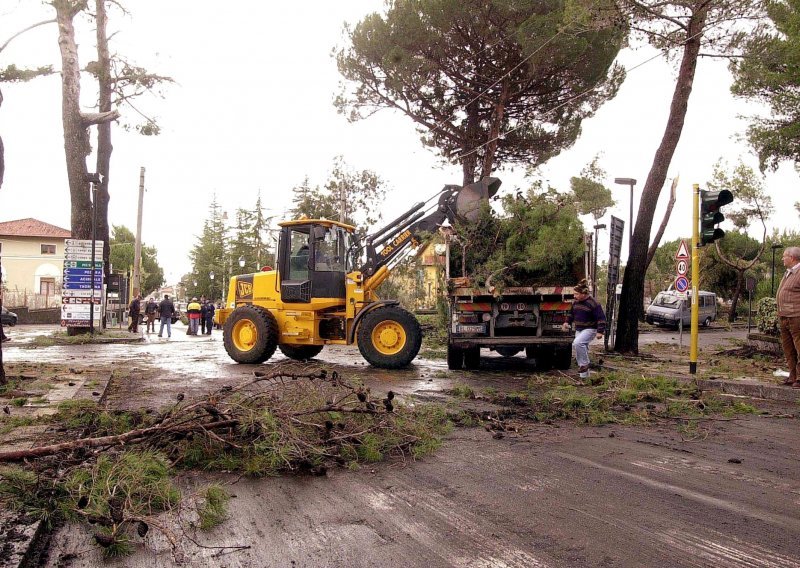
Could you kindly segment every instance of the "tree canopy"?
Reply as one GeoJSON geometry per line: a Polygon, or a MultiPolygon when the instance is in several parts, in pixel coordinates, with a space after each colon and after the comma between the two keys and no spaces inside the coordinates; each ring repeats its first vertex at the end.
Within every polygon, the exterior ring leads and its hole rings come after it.
{"type": "Polygon", "coordinates": [[[763,34],[750,36],[746,44],[743,58],[732,61],[731,68],[735,78],[731,91],[736,95],[756,100],[767,105],[770,110],[769,117],[755,117],[748,131],[749,141],[757,151],[762,169],[775,169],[784,159],[800,163],[800,77],[800,0],[770,0],[767,5],[767,12],[775,28],[763,34]]]}
{"type": "Polygon", "coordinates": [[[464,185],[491,174],[499,165],[518,164],[535,167],[572,145],[578,137],[582,120],[592,115],[603,102],[614,96],[625,74],[613,63],[626,35],[613,2],[599,0],[393,0],[385,16],[373,13],[348,31],[350,46],[337,52],[339,71],[353,88],[337,97],[336,106],[353,121],[385,108],[397,110],[415,121],[424,145],[434,148],[445,161],[462,165],[464,185]]]}
{"type": "MultiPolygon", "coordinates": [[[[110,242],[110,250],[109,254],[110,262],[117,271],[125,272],[133,267],[135,254],[135,237],[132,231],[123,225],[113,225],[110,242]]],[[[142,264],[141,268],[142,280],[141,289],[143,294],[148,294],[158,289],[164,282],[164,270],[159,264],[157,258],[157,248],[142,244],[142,264]]]]}
{"type": "Polygon", "coordinates": [[[346,164],[341,156],[336,156],[328,180],[321,186],[311,186],[310,180],[306,177],[300,186],[294,188],[293,208],[289,211],[293,218],[305,216],[310,218],[340,220],[342,204],[344,206],[344,222],[356,226],[358,234],[363,235],[381,219],[379,208],[386,194],[385,183],[376,173],[370,170],[355,171],[346,164]]]}

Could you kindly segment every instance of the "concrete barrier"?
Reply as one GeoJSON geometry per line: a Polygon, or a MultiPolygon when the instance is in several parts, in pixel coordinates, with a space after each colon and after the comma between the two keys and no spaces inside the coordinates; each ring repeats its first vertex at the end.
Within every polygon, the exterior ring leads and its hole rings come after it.
{"type": "Polygon", "coordinates": [[[18,324],[56,324],[60,323],[61,311],[60,307],[52,308],[31,310],[27,307],[8,307],[9,310],[17,314],[18,318],[18,324]]]}

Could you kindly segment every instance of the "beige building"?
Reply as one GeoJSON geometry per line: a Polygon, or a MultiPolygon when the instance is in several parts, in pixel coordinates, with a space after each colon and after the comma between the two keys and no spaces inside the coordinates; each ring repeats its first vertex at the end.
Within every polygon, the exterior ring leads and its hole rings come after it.
{"type": "Polygon", "coordinates": [[[71,231],[31,218],[0,222],[0,253],[2,260],[2,280],[4,303],[9,306],[27,306],[33,308],[50,307],[60,302],[65,248],[65,239],[71,238],[71,231]]]}

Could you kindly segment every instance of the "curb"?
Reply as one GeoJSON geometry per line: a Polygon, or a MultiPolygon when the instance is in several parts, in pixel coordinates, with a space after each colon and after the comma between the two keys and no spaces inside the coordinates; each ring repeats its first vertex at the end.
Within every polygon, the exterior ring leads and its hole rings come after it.
{"type": "Polygon", "coordinates": [[[786,402],[800,402],[800,389],[791,388],[786,386],[766,384],[752,379],[744,379],[735,381],[718,379],[697,379],[698,386],[703,389],[714,389],[726,394],[741,395],[756,398],[786,402]]]}

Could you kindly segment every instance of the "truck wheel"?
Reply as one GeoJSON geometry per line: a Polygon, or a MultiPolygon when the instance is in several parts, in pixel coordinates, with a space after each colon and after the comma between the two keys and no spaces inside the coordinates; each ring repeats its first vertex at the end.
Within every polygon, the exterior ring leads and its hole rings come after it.
{"type": "Polygon", "coordinates": [[[702,324],[703,327],[709,327],[709,326],[711,323],[711,319],[710,317],[706,317],[702,324]]]}
{"type": "Polygon", "coordinates": [[[417,355],[421,345],[422,335],[419,323],[411,313],[397,306],[384,306],[373,309],[365,315],[359,327],[357,341],[359,350],[364,358],[372,365],[379,368],[395,369],[407,366],[417,355]]]}
{"type": "Polygon", "coordinates": [[[279,335],[278,323],[272,313],[261,307],[249,305],[244,305],[235,309],[226,321],[223,330],[223,337],[225,349],[231,358],[238,363],[248,363],[252,364],[261,363],[267,360],[273,355],[276,348],[279,335]]]}
{"type": "Polygon", "coordinates": [[[513,357],[522,350],[522,347],[516,346],[496,346],[495,351],[503,357],[513,357]]]}
{"type": "Polygon", "coordinates": [[[567,370],[570,368],[572,359],[572,348],[570,344],[569,346],[555,346],[554,363],[556,369],[563,370],[567,370]]]}
{"type": "Polygon", "coordinates": [[[447,350],[447,365],[449,370],[461,370],[463,366],[464,358],[464,352],[462,349],[448,345],[447,350]]]}
{"type": "Polygon", "coordinates": [[[299,361],[303,361],[311,359],[318,355],[323,350],[323,346],[311,345],[288,345],[280,344],[278,347],[285,356],[291,359],[299,361]]]}
{"type": "Polygon", "coordinates": [[[480,364],[480,347],[472,347],[464,350],[464,365],[465,369],[470,370],[475,370],[479,368],[480,364]]]}
{"type": "Polygon", "coordinates": [[[536,345],[529,345],[525,347],[525,352],[526,358],[531,359],[535,359],[537,355],[536,345]]]}
{"type": "Polygon", "coordinates": [[[535,345],[529,347],[531,355],[535,359],[536,369],[538,371],[547,371],[553,368],[554,360],[554,351],[552,346],[544,345],[535,345]]]}

